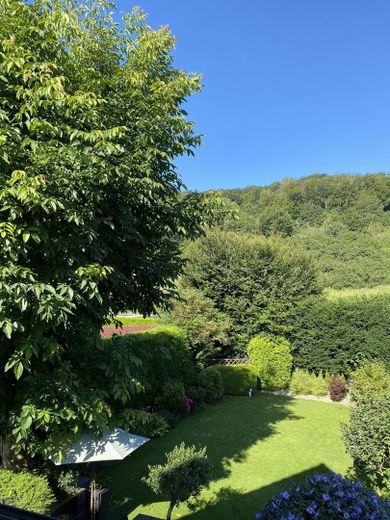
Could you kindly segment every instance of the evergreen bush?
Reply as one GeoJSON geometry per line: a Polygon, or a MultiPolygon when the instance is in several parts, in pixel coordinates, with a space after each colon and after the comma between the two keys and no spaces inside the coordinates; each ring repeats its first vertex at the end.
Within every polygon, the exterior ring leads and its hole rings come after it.
{"type": "Polygon", "coordinates": [[[211,403],[215,402],[223,398],[224,390],[224,385],[222,377],[219,371],[214,367],[209,367],[200,372],[198,379],[198,383],[199,387],[203,389],[205,393],[204,396],[206,402],[211,403]]]}
{"type": "Polygon", "coordinates": [[[272,390],[281,389],[288,387],[291,375],[292,363],[292,357],[289,342],[284,338],[262,334],[252,339],[249,344],[248,349],[248,354],[252,367],[260,381],[262,389],[268,389],[272,390]]]}
{"type": "Polygon", "coordinates": [[[224,385],[224,391],[226,395],[247,395],[250,388],[255,391],[257,384],[257,377],[252,367],[248,365],[217,365],[215,368],[221,375],[224,385]]]}

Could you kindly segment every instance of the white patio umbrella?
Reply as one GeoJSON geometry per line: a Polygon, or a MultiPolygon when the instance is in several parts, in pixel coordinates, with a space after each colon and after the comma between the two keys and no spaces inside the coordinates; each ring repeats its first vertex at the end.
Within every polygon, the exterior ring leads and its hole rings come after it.
{"type": "Polygon", "coordinates": [[[66,457],[62,459],[53,459],[54,463],[58,465],[85,463],[92,463],[92,470],[93,474],[91,490],[91,506],[92,518],[94,518],[95,509],[94,504],[95,489],[94,474],[95,469],[94,462],[121,460],[150,440],[151,439],[126,432],[118,427],[111,431],[106,428],[101,436],[91,433],[87,433],[81,436],[68,450],[66,457]]]}
{"type": "Polygon", "coordinates": [[[87,433],[81,436],[68,450],[66,458],[54,461],[56,465],[72,464],[97,462],[117,460],[122,460],[151,439],[126,432],[119,428],[115,428],[113,431],[105,430],[100,438],[97,434],[87,433]]]}

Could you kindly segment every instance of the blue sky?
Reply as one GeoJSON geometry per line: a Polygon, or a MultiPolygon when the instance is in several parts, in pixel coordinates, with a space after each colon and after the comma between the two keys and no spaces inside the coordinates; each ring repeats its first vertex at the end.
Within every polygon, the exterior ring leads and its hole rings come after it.
{"type": "MultiPolygon", "coordinates": [[[[138,3],[149,13],[149,22],[151,26],[168,25],[177,38],[176,65],[183,69],[203,73],[204,91],[190,100],[187,107],[191,119],[197,122],[197,132],[205,134],[202,146],[193,158],[181,159],[176,163],[188,188],[200,190],[268,184],[286,177],[300,177],[317,172],[336,173],[364,173],[390,170],[390,0],[248,0],[236,2],[229,0],[145,0],[138,3]]],[[[134,4],[119,0],[120,10],[129,10],[134,4]]]]}

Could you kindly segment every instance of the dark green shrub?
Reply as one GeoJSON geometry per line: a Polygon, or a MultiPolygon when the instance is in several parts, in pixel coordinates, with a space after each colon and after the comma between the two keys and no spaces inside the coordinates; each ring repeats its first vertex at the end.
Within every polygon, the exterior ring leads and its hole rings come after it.
{"type": "Polygon", "coordinates": [[[224,392],[224,388],[223,381],[221,375],[218,370],[214,367],[209,367],[200,372],[198,379],[198,383],[199,387],[205,391],[205,402],[212,403],[222,399],[224,392]]]}
{"type": "Polygon", "coordinates": [[[224,387],[224,393],[227,395],[247,395],[250,388],[255,391],[257,384],[257,377],[252,367],[247,365],[218,365],[214,367],[222,376],[224,387]]]}
{"type": "Polygon", "coordinates": [[[390,395],[385,396],[366,396],[357,401],[356,407],[351,408],[349,424],[344,425],[344,438],[347,450],[353,458],[353,464],[354,476],[365,482],[373,489],[390,499],[390,395]]]}
{"type": "Polygon", "coordinates": [[[57,476],[56,481],[56,486],[59,492],[65,495],[71,496],[75,494],[79,488],[78,484],[79,472],[74,470],[71,470],[61,470],[57,476]]]}
{"type": "Polygon", "coordinates": [[[166,454],[166,461],[165,465],[148,466],[149,472],[148,477],[143,479],[146,484],[151,488],[154,493],[168,499],[170,503],[166,519],[170,519],[173,508],[181,502],[186,502],[192,497],[198,497],[203,487],[208,484],[210,477],[210,471],[211,467],[208,461],[206,453],[206,448],[198,449],[194,446],[186,447],[183,442],[181,445],[177,446],[170,452],[166,454]]]}
{"type": "MultiPolygon", "coordinates": [[[[180,381],[187,387],[196,385],[197,379],[197,370],[191,354],[186,332],[175,326],[162,326],[141,333],[115,337],[103,341],[104,349],[104,359],[118,357],[128,356],[132,364],[127,368],[131,370],[131,375],[141,382],[145,391],[141,387],[138,394],[132,398],[132,406],[142,408],[153,403],[160,394],[164,385],[168,380],[173,379],[180,381]]],[[[105,384],[109,383],[105,379],[105,384]]]]}
{"type": "Polygon", "coordinates": [[[166,410],[178,416],[184,414],[184,405],[185,391],[183,383],[179,381],[175,380],[168,380],[163,386],[160,395],[156,399],[156,404],[159,409],[166,410]]]}
{"type": "Polygon", "coordinates": [[[351,375],[352,380],[351,391],[353,398],[356,400],[364,396],[383,395],[390,394],[390,373],[382,362],[376,361],[378,362],[367,362],[354,372],[351,375]]]}
{"type": "Polygon", "coordinates": [[[311,298],[297,305],[295,318],[291,323],[289,338],[292,348],[295,366],[313,371],[321,370],[325,372],[348,375],[360,365],[362,359],[381,361],[390,368],[390,296],[383,295],[369,298],[364,297],[329,300],[325,297],[311,298]]]}
{"type": "Polygon", "coordinates": [[[163,435],[169,430],[169,424],[160,414],[154,413],[149,413],[145,411],[129,409],[122,412],[118,417],[118,424],[126,431],[132,431],[130,432],[143,436],[150,437],[158,437],[163,435]]]}
{"type": "Polygon", "coordinates": [[[328,374],[323,375],[322,372],[318,374],[301,369],[296,369],[292,375],[289,388],[292,393],[300,395],[313,395],[319,397],[323,397],[329,394],[330,377],[328,374]]]}
{"type": "Polygon", "coordinates": [[[292,357],[288,341],[283,338],[279,337],[270,336],[263,334],[252,339],[249,344],[248,349],[248,355],[252,366],[255,373],[260,380],[261,388],[266,389],[282,389],[287,387],[290,381],[292,365],[292,357]]]}
{"type": "Polygon", "coordinates": [[[6,469],[0,469],[0,503],[6,504],[39,513],[50,513],[55,501],[55,498],[46,478],[46,477],[37,475],[24,471],[20,472],[16,472],[6,469]]]}

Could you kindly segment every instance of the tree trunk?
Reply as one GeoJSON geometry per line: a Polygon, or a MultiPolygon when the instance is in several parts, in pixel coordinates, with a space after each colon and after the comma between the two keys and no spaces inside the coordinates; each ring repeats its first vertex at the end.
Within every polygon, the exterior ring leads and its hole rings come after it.
{"type": "Polygon", "coordinates": [[[166,520],[171,520],[171,516],[173,509],[175,506],[175,502],[171,501],[169,505],[169,507],[167,513],[166,520]]]}

